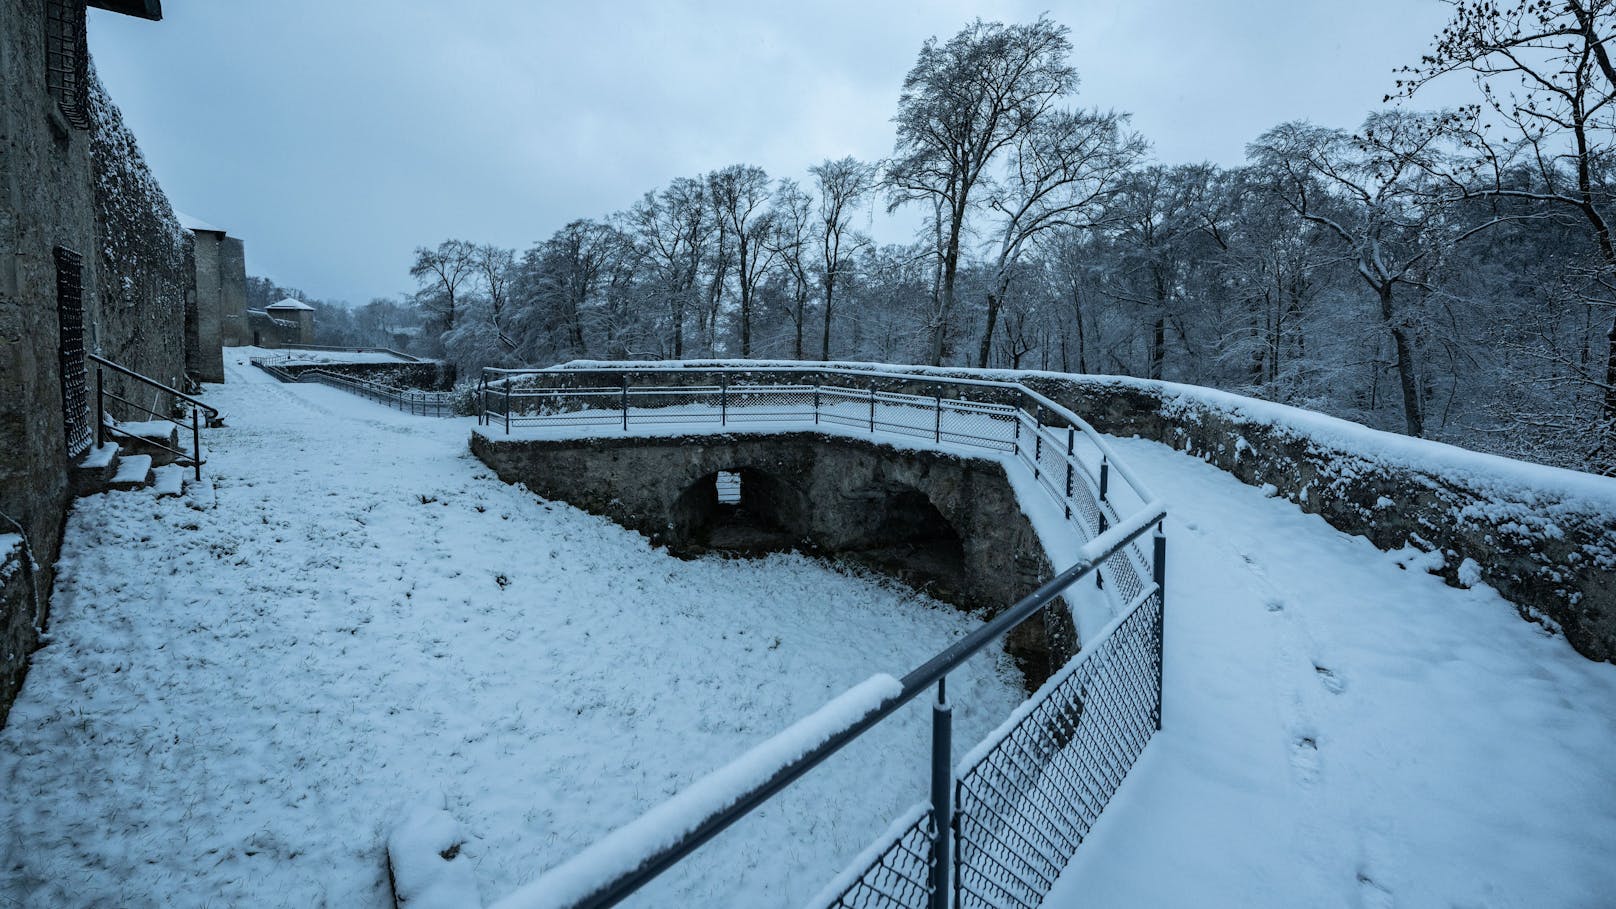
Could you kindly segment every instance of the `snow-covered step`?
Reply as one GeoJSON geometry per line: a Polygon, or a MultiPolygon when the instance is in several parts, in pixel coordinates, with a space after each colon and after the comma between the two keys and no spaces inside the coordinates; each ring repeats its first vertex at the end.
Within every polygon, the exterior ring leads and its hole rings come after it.
{"type": "Polygon", "coordinates": [[[184,484],[185,468],[175,463],[154,468],[152,472],[153,478],[153,488],[156,497],[178,496],[183,492],[184,484]]]}
{"type": "Polygon", "coordinates": [[[71,474],[72,491],[75,496],[85,496],[102,491],[113,473],[114,465],[120,451],[120,446],[112,441],[93,447],[74,464],[71,474]]]}
{"type": "Polygon", "coordinates": [[[147,485],[152,469],[152,458],[148,455],[129,455],[119,459],[117,463],[117,471],[107,485],[115,489],[133,489],[147,485]]]}
{"type": "Polygon", "coordinates": [[[103,469],[111,466],[119,451],[119,446],[113,442],[107,442],[98,446],[92,446],[78,463],[79,467],[87,469],[103,469]]]}

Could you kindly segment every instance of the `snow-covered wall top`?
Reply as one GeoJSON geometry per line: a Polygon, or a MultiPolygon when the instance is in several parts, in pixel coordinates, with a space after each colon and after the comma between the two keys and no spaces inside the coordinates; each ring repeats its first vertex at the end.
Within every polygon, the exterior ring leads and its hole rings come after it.
{"type": "Polygon", "coordinates": [[[1018,381],[1071,409],[1103,432],[1154,439],[1198,455],[1255,486],[1268,487],[1348,533],[1363,535],[1385,550],[1411,546],[1430,554],[1419,563],[1457,585],[1489,583],[1518,606],[1524,616],[1561,632],[1588,658],[1616,661],[1616,479],[1524,462],[1377,430],[1318,413],[1202,387],[1124,377],[862,363],[708,360],[671,362],[574,361],[557,368],[732,369],[846,367],[891,374],[896,387],[909,375],[1018,381]]]}

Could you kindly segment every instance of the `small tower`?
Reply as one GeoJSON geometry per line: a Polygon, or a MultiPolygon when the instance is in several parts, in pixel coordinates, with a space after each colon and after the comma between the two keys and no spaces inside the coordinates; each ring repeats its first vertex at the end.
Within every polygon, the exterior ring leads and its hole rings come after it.
{"type": "Polygon", "coordinates": [[[314,344],[314,308],[301,301],[288,297],[266,307],[266,312],[278,322],[288,321],[295,324],[295,339],[288,336],[284,343],[305,344],[314,344]]]}

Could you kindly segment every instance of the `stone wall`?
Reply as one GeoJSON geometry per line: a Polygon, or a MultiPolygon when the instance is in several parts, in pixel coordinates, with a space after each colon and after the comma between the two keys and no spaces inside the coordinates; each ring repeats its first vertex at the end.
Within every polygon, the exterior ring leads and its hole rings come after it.
{"type": "Polygon", "coordinates": [[[48,563],[56,554],[70,494],[59,364],[54,247],[62,246],[83,254],[86,312],[93,310],[100,266],[94,223],[95,206],[89,133],[72,129],[46,91],[43,41],[45,0],[10,0],[0,4],[0,143],[0,516],[0,533],[15,532],[14,520],[43,564],[36,577],[16,572],[0,591],[0,722],[19,688],[37,635],[34,595],[48,591],[54,575],[48,563]]]}
{"type": "Polygon", "coordinates": [[[174,218],[115,109],[91,77],[90,130],[73,129],[47,90],[45,75],[45,0],[10,0],[0,4],[0,183],[0,534],[22,532],[40,570],[12,572],[0,586],[0,724],[19,688],[47,612],[70,490],[59,350],[55,248],[64,247],[82,255],[86,347],[168,382],[183,381],[185,297],[189,289],[183,242],[174,218]]]}
{"type": "MultiPolygon", "coordinates": [[[[697,515],[690,506],[691,492],[711,494],[711,477],[721,470],[738,470],[765,482],[770,515],[803,550],[832,555],[877,544],[885,528],[902,523],[903,516],[890,514],[908,492],[918,492],[947,521],[963,546],[964,588],[954,602],[993,614],[1029,594],[1052,575],[1049,561],[1000,463],[810,432],[769,435],[726,434],[663,438],[604,437],[562,441],[509,440],[477,432],[472,435],[471,450],[505,481],[523,484],[541,496],[566,502],[646,534],[655,542],[676,546],[685,540],[697,515]]],[[[1006,644],[1034,684],[1076,651],[1076,636],[1065,608],[1047,610],[1047,624],[1029,623],[1006,644]]]]}
{"type": "MultiPolygon", "coordinates": [[[[856,380],[892,391],[931,395],[931,387],[912,378],[919,375],[1021,382],[1078,414],[1102,433],[1152,439],[1199,456],[1254,486],[1272,485],[1276,492],[1347,533],[1364,536],[1385,550],[1413,546],[1441,557],[1433,569],[1452,585],[1486,582],[1516,606],[1524,618],[1559,629],[1579,652],[1592,659],[1616,662],[1616,480],[1536,465],[1383,432],[1311,412],[1204,388],[1126,378],[974,369],[879,366],[891,375],[856,380]]],[[[618,378],[588,369],[624,365],[582,361],[523,382],[562,386],[613,385],[618,378]]],[[[712,361],[735,366],[756,381],[804,383],[849,381],[809,370],[783,377],[746,370],[763,364],[744,361],[712,361]]],[[[699,363],[688,368],[636,377],[636,384],[676,384],[706,381],[699,363]]],[[[992,389],[950,391],[978,400],[1012,401],[992,389]]]]}
{"type": "MultiPolygon", "coordinates": [[[[429,391],[453,389],[455,372],[453,365],[437,361],[422,361],[414,363],[323,363],[317,362],[273,364],[294,376],[310,370],[320,370],[399,388],[429,391]]],[[[286,356],[296,359],[297,350],[287,350],[286,356]]]]}

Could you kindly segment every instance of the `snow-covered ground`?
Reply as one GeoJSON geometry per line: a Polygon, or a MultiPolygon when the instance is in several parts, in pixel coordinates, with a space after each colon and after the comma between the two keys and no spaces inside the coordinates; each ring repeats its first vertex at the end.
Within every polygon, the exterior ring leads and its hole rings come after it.
{"type": "Polygon", "coordinates": [[[1170,504],[1164,729],[1152,742],[1047,902],[1047,906],[1588,907],[1616,905],[1616,666],[1590,662],[1519,615],[1489,588],[1457,589],[1422,571],[1408,553],[1385,553],[1182,453],[1142,440],[1116,440],[1117,452],[1170,504]]]}
{"type": "MultiPolygon", "coordinates": [[[[28,905],[385,905],[382,838],[402,809],[445,801],[466,832],[483,898],[497,898],[874,672],[902,672],[969,627],[971,621],[892,588],[789,556],[759,562],[675,561],[611,524],[501,484],[464,452],[470,421],[414,419],[327,387],[277,385],[236,356],[227,386],[210,390],[236,425],[210,434],[212,491],[167,501],[127,492],[82,501],[71,521],[52,634],[0,739],[0,896],[28,905]]],[[[1488,590],[1448,588],[1408,554],[1386,554],[1197,460],[1146,441],[1117,440],[1120,455],[1171,508],[1165,730],[1153,741],[1048,901],[1049,906],[1605,906],[1616,890],[1616,667],[1586,661],[1488,590]]],[[[795,906],[925,791],[926,716],[918,704],[653,885],[641,906],[795,906]]],[[[989,665],[952,685],[961,752],[1008,711],[1019,692],[989,665]]]]}
{"type": "Polygon", "coordinates": [[[397,364],[421,361],[379,350],[351,351],[344,350],[266,349],[252,348],[251,352],[255,356],[273,365],[291,365],[321,363],[350,364],[375,364],[380,363],[397,364]]]}
{"type": "MultiPolygon", "coordinates": [[[[334,388],[279,384],[228,350],[228,384],[207,390],[232,425],[209,433],[205,486],[166,500],[142,490],[81,499],[69,521],[50,635],[0,736],[0,906],[387,906],[384,839],[393,822],[422,803],[445,803],[471,839],[466,844],[484,899],[499,898],[875,672],[904,673],[973,627],[974,620],[897,587],[791,555],[756,561],[677,561],[616,525],[503,484],[466,452],[470,419],[428,420],[397,413],[334,388]]],[[[796,906],[927,790],[929,710],[918,703],[707,847],[644,894],[639,906],[796,906]]],[[[972,742],[994,727],[1022,695],[1004,660],[980,660],[953,682],[957,737],[972,742]]]]}

